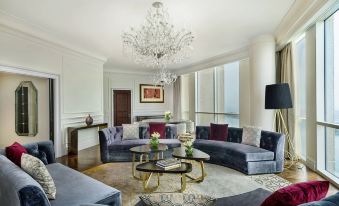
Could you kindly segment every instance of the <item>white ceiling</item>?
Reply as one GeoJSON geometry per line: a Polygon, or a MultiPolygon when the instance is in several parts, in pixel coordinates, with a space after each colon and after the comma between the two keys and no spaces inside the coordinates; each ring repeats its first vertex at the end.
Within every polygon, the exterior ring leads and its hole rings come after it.
{"type": "MultiPolygon", "coordinates": [[[[142,24],[147,11],[152,4],[152,0],[24,0],[0,0],[0,12],[25,24],[73,48],[78,48],[108,59],[105,68],[124,70],[139,70],[140,66],[135,64],[122,54],[122,46],[121,35],[123,31],[128,31],[130,27],[142,24]]],[[[193,31],[196,38],[193,44],[194,50],[191,58],[178,65],[172,66],[172,68],[183,68],[198,62],[247,46],[251,39],[261,34],[274,33],[281,21],[296,0],[162,0],[164,4],[168,9],[172,22],[179,28],[184,26],[189,28],[193,31]]]]}

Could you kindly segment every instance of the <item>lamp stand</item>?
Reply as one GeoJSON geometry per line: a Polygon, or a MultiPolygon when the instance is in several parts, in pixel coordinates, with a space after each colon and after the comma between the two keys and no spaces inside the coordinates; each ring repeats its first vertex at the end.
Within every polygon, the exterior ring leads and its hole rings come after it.
{"type": "MultiPolygon", "coordinates": [[[[293,143],[292,142],[291,138],[289,133],[284,119],[282,113],[280,109],[279,109],[275,111],[274,122],[273,126],[276,127],[277,127],[277,132],[285,134],[289,149],[290,150],[292,150],[292,152],[288,151],[285,151],[285,153],[290,161],[290,165],[284,167],[289,168],[293,166],[293,165],[297,165],[299,161],[299,157],[300,156],[296,155],[296,151],[293,143]]],[[[303,167],[299,165],[298,168],[300,169],[303,167]]]]}

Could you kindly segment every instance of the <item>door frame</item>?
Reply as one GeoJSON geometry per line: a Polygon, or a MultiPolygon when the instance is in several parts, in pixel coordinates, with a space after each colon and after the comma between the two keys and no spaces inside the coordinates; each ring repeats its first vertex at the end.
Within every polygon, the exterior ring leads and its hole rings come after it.
{"type": "Polygon", "coordinates": [[[114,127],[114,96],[114,90],[119,90],[130,91],[131,93],[131,118],[130,116],[131,123],[133,123],[134,113],[134,94],[132,89],[128,88],[111,88],[110,95],[111,95],[110,102],[110,110],[111,110],[109,119],[111,128],[112,127],[114,127]]]}

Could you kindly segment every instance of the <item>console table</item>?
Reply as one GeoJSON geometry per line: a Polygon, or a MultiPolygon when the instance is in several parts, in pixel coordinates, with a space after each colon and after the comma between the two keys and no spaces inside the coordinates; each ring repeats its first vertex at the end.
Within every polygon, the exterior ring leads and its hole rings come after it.
{"type": "Polygon", "coordinates": [[[78,153],[78,131],[81,130],[98,127],[96,128],[100,129],[98,130],[109,127],[107,123],[96,123],[98,124],[94,124],[87,126],[88,125],[83,126],[73,127],[69,127],[67,128],[68,136],[68,154],[71,155],[77,155],[78,153]]]}

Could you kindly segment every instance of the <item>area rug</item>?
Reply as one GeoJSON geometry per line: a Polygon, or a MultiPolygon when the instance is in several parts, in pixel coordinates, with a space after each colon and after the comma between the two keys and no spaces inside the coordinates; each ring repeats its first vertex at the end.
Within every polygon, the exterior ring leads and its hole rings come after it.
{"type": "MultiPolygon", "coordinates": [[[[196,193],[205,194],[217,198],[235,195],[251,191],[258,188],[262,188],[270,191],[274,191],[282,187],[290,184],[288,181],[275,175],[261,175],[249,176],[232,169],[225,167],[212,164],[205,164],[205,169],[207,176],[203,183],[188,183],[184,193],[196,193]]],[[[134,206],[139,200],[138,196],[144,193],[141,180],[139,181],[133,178],[131,172],[131,163],[108,163],[90,169],[83,172],[83,173],[117,189],[122,192],[122,200],[124,206],[134,206]]],[[[166,174],[160,177],[160,187],[154,192],[177,192],[180,188],[180,175],[166,174]]],[[[198,165],[194,165],[191,175],[195,176],[199,176],[200,169],[198,165]]],[[[150,181],[150,186],[156,186],[156,176],[150,181]]]]}

